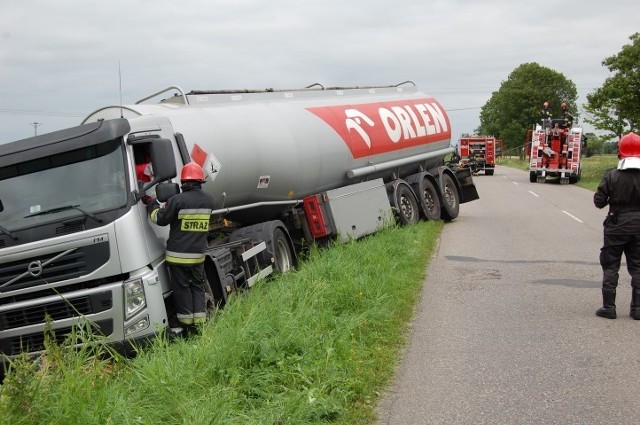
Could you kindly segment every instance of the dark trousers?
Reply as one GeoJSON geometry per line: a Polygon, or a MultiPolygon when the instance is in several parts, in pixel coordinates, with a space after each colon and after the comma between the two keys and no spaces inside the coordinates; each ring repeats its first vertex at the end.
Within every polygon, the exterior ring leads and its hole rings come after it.
{"type": "Polygon", "coordinates": [[[184,266],[170,265],[174,303],[176,310],[178,320],[185,325],[204,323],[206,316],[206,308],[204,263],[191,266],[184,266]]]}
{"type": "Polygon", "coordinates": [[[604,234],[604,235],[604,243],[600,253],[600,262],[603,272],[603,289],[611,290],[615,290],[618,284],[619,275],[619,271],[621,263],[621,257],[624,252],[627,264],[627,269],[631,277],[631,286],[635,289],[640,290],[640,235],[604,234]]]}

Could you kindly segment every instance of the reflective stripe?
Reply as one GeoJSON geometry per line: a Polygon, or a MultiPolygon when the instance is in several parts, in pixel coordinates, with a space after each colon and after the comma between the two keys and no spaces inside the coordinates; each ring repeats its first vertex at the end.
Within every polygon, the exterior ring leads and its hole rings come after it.
{"type": "Polygon", "coordinates": [[[184,232],[208,232],[209,228],[209,219],[208,217],[205,219],[182,219],[180,227],[180,230],[184,232]]]}
{"type": "Polygon", "coordinates": [[[177,318],[181,323],[185,324],[190,325],[194,323],[194,320],[193,315],[189,314],[183,314],[177,313],[177,318]]]}
{"type": "Polygon", "coordinates": [[[180,226],[180,230],[184,232],[208,232],[209,228],[209,221],[212,209],[200,208],[198,209],[183,209],[178,212],[178,217],[181,221],[180,226]]]}
{"type": "Polygon", "coordinates": [[[183,265],[191,265],[203,263],[205,259],[204,255],[198,258],[187,258],[177,257],[171,256],[167,254],[164,259],[169,263],[183,265]]]}
{"type": "Polygon", "coordinates": [[[184,220],[184,219],[199,220],[209,220],[210,218],[210,214],[187,214],[179,213],[178,218],[184,220]]]}
{"type": "Polygon", "coordinates": [[[153,210],[150,215],[150,218],[152,222],[157,224],[157,217],[159,209],[160,208],[157,208],[153,210]]]}
{"type": "Polygon", "coordinates": [[[204,254],[202,253],[187,253],[170,251],[166,251],[167,256],[178,257],[176,258],[193,259],[204,258],[204,254]]]}
{"type": "Polygon", "coordinates": [[[186,217],[191,218],[209,218],[211,214],[212,210],[204,208],[198,209],[181,209],[178,213],[178,218],[182,218],[186,217]]]}
{"type": "Polygon", "coordinates": [[[205,323],[206,321],[206,313],[202,312],[203,313],[194,313],[193,316],[193,322],[194,324],[198,324],[205,323]]]}

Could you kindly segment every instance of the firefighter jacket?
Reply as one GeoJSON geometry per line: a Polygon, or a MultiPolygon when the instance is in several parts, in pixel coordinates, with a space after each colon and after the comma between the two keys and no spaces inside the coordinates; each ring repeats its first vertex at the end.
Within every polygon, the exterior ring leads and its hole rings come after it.
{"type": "Polygon", "coordinates": [[[150,213],[151,221],[161,226],[170,225],[169,237],[167,241],[166,258],[167,262],[174,265],[190,266],[204,262],[210,216],[214,205],[213,198],[198,187],[193,187],[173,196],[161,207],[156,206],[150,213]]]}
{"type": "Polygon", "coordinates": [[[640,235],[640,169],[634,169],[622,170],[612,169],[605,174],[598,187],[594,195],[593,200],[596,207],[603,208],[609,204],[609,211],[607,217],[604,222],[604,234],[633,234],[640,235]]]}

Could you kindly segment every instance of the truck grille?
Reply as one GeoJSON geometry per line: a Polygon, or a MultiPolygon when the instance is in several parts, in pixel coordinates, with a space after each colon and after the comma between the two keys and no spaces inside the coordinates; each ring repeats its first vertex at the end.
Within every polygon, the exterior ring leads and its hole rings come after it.
{"type": "Polygon", "coordinates": [[[93,295],[74,298],[57,300],[53,302],[46,303],[0,313],[0,330],[7,330],[32,325],[41,324],[46,321],[47,316],[53,321],[86,315],[95,314],[112,308],[112,295],[111,291],[104,291],[93,295]]]}
{"type": "Polygon", "coordinates": [[[27,258],[8,263],[0,264],[0,293],[13,290],[36,286],[47,283],[52,283],[75,278],[90,273],[108,261],[109,257],[109,245],[108,241],[65,251],[61,251],[41,256],[27,258]],[[29,273],[29,269],[38,269],[40,273],[29,273]]]}
{"type": "MultiPolygon", "coordinates": [[[[8,356],[14,356],[24,352],[34,352],[44,350],[45,333],[41,332],[31,334],[23,335],[10,338],[4,338],[0,339],[0,352],[8,356]]],[[[96,335],[110,336],[113,332],[113,321],[110,319],[94,322],[93,331],[96,335]]],[[[55,341],[62,344],[72,332],[73,327],[55,329],[55,341]]]]}

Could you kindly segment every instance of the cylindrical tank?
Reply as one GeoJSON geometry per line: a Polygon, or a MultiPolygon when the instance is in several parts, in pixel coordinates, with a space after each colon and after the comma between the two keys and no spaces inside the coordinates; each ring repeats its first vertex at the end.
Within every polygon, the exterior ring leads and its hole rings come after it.
{"type": "Polygon", "coordinates": [[[412,87],[379,87],[312,90],[225,92],[193,92],[174,97],[156,104],[141,104],[107,107],[92,113],[84,122],[121,117],[129,119],[133,132],[143,130],[136,122],[145,119],[146,127],[151,116],[165,117],[170,121],[173,132],[182,134],[191,153],[196,145],[219,164],[211,182],[203,186],[215,198],[217,209],[261,202],[292,200],[367,179],[399,177],[440,165],[445,154],[450,152],[451,127],[447,114],[437,100],[412,87]]]}

